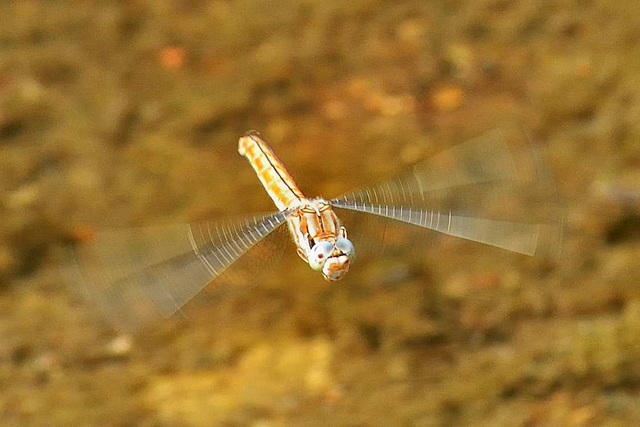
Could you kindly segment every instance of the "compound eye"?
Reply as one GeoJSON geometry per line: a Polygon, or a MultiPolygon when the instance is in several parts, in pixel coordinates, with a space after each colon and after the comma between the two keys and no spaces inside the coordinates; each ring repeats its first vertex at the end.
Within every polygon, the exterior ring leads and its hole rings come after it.
{"type": "Polygon", "coordinates": [[[319,241],[312,249],[309,258],[309,265],[315,270],[321,270],[323,267],[325,262],[332,252],[334,247],[332,243],[327,241],[319,241]]]}
{"type": "Polygon", "coordinates": [[[351,241],[346,238],[338,238],[335,245],[337,249],[338,249],[343,253],[348,256],[350,260],[353,260],[355,256],[355,250],[354,246],[351,241]]]}

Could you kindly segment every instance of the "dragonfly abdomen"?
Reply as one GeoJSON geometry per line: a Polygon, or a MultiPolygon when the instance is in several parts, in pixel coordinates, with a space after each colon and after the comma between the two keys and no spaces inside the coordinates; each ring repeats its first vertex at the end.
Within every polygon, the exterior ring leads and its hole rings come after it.
{"type": "Polygon", "coordinates": [[[277,158],[273,152],[259,136],[254,132],[250,132],[239,139],[239,145],[238,150],[241,155],[247,158],[269,195],[272,199],[279,210],[284,211],[295,203],[299,201],[305,197],[291,176],[284,167],[281,161],[277,158]]]}

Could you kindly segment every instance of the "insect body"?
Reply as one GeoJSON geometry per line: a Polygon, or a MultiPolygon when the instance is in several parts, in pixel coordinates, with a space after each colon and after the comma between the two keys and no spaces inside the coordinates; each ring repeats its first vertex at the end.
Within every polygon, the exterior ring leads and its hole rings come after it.
{"type": "Polygon", "coordinates": [[[322,272],[324,278],[331,281],[339,280],[345,275],[355,255],[354,245],[348,240],[346,229],[341,223],[328,201],[321,198],[309,199],[305,197],[280,161],[257,133],[251,132],[239,139],[239,153],[248,159],[269,195],[280,210],[285,212],[289,229],[297,248],[298,255],[314,269],[322,272]]]}

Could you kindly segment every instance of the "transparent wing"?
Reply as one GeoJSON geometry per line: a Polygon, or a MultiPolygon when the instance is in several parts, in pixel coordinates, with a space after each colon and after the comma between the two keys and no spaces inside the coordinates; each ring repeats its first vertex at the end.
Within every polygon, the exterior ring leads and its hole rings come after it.
{"type": "Polygon", "coordinates": [[[174,314],[208,284],[256,244],[282,224],[286,218],[283,211],[271,214],[226,222],[205,222],[103,232],[98,233],[74,251],[71,264],[67,270],[74,282],[79,283],[104,312],[109,320],[122,330],[133,331],[160,317],[168,317],[174,314]]]}
{"type": "Polygon", "coordinates": [[[562,227],[562,218],[556,205],[557,199],[552,182],[540,158],[523,141],[522,134],[495,131],[446,151],[421,164],[399,177],[381,182],[371,187],[355,191],[331,200],[332,206],[394,219],[450,235],[498,247],[523,254],[558,257],[562,227]]]}

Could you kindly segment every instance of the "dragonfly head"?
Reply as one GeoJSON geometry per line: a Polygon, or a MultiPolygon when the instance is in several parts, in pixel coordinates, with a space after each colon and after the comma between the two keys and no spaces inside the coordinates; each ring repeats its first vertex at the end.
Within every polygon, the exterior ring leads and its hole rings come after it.
{"type": "Polygon", "coordinates": [[[331,281],[336,281],[341,279],[349,270],[349,266],[355,255],[354,245],[345,237],[338,237],[335,241],[335,243],[329,240],[321,240],[312,247],[308,259],[309,265],[315,270],[321,271],[325,279],[331,281]]]}

